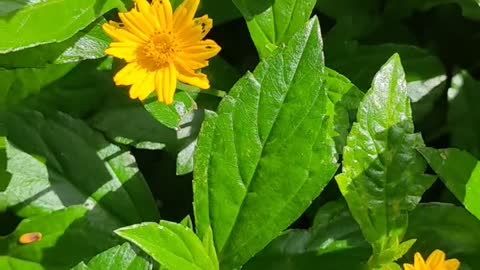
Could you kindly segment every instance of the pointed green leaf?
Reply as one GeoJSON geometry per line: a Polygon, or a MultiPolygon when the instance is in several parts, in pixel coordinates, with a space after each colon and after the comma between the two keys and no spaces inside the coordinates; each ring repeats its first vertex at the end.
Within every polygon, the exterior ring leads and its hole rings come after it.
{"type": "Polygon", "coordinates": [[[194,184],[194,205],[197,231],[202,239],[211,225],[221,266],[228,269],[239,267],[260,250],[301,215],[332,177],[337,168],[333,150],[333,142],[328,136],[326,110],[327,94],[324,85],[325,80],[321,39],[318,19],[310,20],[305,29],[293,37],[287,47],[261,62],[253,74],[248,74],[236,84],[230,93],[222,102],[218,110],[218,116],[207,117],[202,127],[195,159],[194,184]]]}
{"type": "Polygon", "coordinates": [[[122,228],[116,231],[117,234],[135,244],[169,270],[218,270],[218,266],[209,255],[202,243],[192,230],[180,224],[165,221],[161,221],[160,224],[154,223],[144,223],[122,228]]]}
{"type": "Polygon", "coordinates": [[[366,95],[359,108],[357,118],[347,139],[347,145],[344,149],[343,171],[341,175],[337,176],[337,182],[343,195],[346,199],[353,215],[359,224],[365,237],[373,246],[374,254],[371,260],[371,266],[377,267],[389,263],[397,258],[408,223],[408,211],[412,210],[420,200],[423,193],[433,182],[434,178],[424,175],[426,164],[416,151],[414,147],[425,145],[420,135],[414,133],[414,129],[404,73],[398,55],[395,55],[382,67],[373,80],[372,87],[366,95]]]}
{"type": "Polygon", "coordinates": [[[141,255],[127,243],[114,247],[99,254],[89,261],[88,265],[82,262],[71,270],[150,270],[154,267],[149,258],[145,258],[145,256],[141,255]]]}
{"type": "Polygon", "coordinates": [[[431,148],[419,148],[420,153],[423,155],[435,172],[439,175],[441,179],[458,200],[464,204],[465,208],[478,218],[480,219],[480,161],[467,152],[456,149],[446,149],[438,150],[431,148]]]}
{"type": "Polygon", "coordinates": [[[262,1],[252,0],[233,0],[233,1],[245,18],[252,38],[259,53],[262,58],[269,56],[280,44],[288,42],[291,37],[297,32],[302,29],[310,17],[316,1],[312,0],[266,0],[262,1]]]}
{"type": "Polygon", "coordinates": [[[2,37],[0,40],[0,53],[5,53],[43,44],[63,41],[71,37],[80,30],[86,27],[104,13],[114,8],[124,6],[120,0],[108,0],[104,1],[96,0],[46,0],[27,5],[23,8],[0,17],[0,26],[2,37]]]}

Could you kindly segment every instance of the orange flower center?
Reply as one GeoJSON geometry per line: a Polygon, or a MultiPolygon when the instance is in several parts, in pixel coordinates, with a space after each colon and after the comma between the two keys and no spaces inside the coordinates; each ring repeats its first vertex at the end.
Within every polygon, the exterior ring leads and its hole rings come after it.
{"type": "Polygon", "coordinates": [[[176,52],[176,43],[173,34],[169,33],[157,33],[152,36],[149,41],[140,46],[137,55],[139,64],[149,70],[158,70],[158,69],[166,66],[173,59],[176,52]]]}

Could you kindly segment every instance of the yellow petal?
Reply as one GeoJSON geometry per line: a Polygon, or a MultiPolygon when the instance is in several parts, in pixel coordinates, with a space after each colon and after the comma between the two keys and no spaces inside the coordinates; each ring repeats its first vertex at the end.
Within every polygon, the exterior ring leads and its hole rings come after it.
{"type": "Polygon", "coordinates": [[[159,22],[160,26],[160,28],[166,31],[169,31],[173,25],[173,12],[171,4],[169,0],[154,0],[152,4],[154,12],[159,22]]]}
{"type": "Polygon", "coordinates": [[[213,21],[206,15],[201,17],[194,20],[193,23],[185,24],[178,27],[176,25],[175,29],[179,38],[181,44],[186,45],[197,42],[203,39],[208,33],[211,29],[213,25],[213,21]]]}
{"type": "Polygon", "coordinates": [[[417,252],[414,257],[414,265],[416,269],[417,270],[430,270],[425,263],[425,262],[421,254],[417,252]]]}
{"type": "Polygon", "coordinates": [[[180,53],[177,54],[177,59],[175,59],[175,63],[185,68],[195,70],[200,69],[205,67],[209,64],[207,60],[204,60],[192,59],[190,54],[180,53]]]}
{"type": "Polygon", "coordinates": [[[122,69],[114,76],[114,81],[116,85],[131,85],[141,79],[146,75],[146,71],[142,69],[141,68],[136,62],[133,62],[128,64],[122,69]]]}
{"type": "Polygon", "coordinates": [[[188,61],[193,61],[200,62],[200,63],[211,58],[215,56],[220,52],[221,48],[218,46],[212,47],[214,46],[209,46],[209,50],[204,47],[200,49],[192,48],[186,49],[180,54],[182,58],[188,61]]]}
{"type": "Polygon", "coordinates": [[[460,266],[460,262],[456,259],[450,259],[445,262],[445,264],[446,270],[458,270],[460,266]]]}
{"type": "Polygon", "coordinates": [[[130,94],[130,98],[133,99],[139,98],[145,96],[145,93],[149,91],[152,92],[154,88],[154,86],[151,80],[152,73],[148,72],[144,72],[143,76],[139,77],[138,78],[132,86],[129,93],[130,94]]]}
{"type": "Polygon", "coordinates": [[[403,267],[404,265],[404,270],[416,270],[414,266],[410,264],[404,264],[403,267]]]}
{"type": "Polygon", "coordinates": [[[149,72],[147,76],[144,80],[142,89],[140,89],[139,97],[138,98],[143,101],[144,100],[155,90],[155,76],[156,72],[149,72]]]}
{"type": "Polygon", "coordinates": [[[427,259],[426,263],[431,269],[435,269],[436,268],[440,265],[444,263],[445,259],[445,254],[443,251],[439,250],[435,250],[435,251],[431,253],[431,254],[427,259]]]}
{"type": "Polygon", "coordinates": [[[156,26],[158,29],[158,21],[156,20],[156,16],[154,16],[154,10],[152,9],[150,4],[145,0],[135,0],[136,6],[142,16],[146,19],[147,23],[151,26],[156,26]]]}
{"type": "Polygon", "coordinates": [[[163,103],[165,100],[164,94],[165,92],[163,88],[164,82],[163,83],[164,78],[164,74],[163,70],[160,70],[156,72],[155,79],[155,87],[157,94],[158,101],[163,103]]]}
{"type": "Polygon", "coordinates": [[[201,0],[184,0],[184,2],[176,9],[174,14],[175,22],[175,28],[180,23],[193,20],[194,17],[199,5],[200,1],[201,0]]]}
{"type": "Polygon", "coordinates": [[[134,43],[122,42],[114,42],[110,44],[110,47],[105,50],[105,54],[112,56],[122,59],[126,60],[127,62],[131,62],[135,60],[137,55],[137,50],[138,44],[134,43]]]}
{"type": "Polygon", "coordinates": [[[169,105],[173,103],[173,101],[175,93],[177,81],[177,73],[175,68],[173,64],[169,64],[168,68],[164,68],[164,77],[165,77],[163,81],[164,83],[164,89],[165,93],[164,97],[165,101],[165,104],[169,105]]]}
{"type": "Polygon", "coordinates": [[[129,13],[119,13],[119,17],[129,31],[135,35],[143,39],[143,40],[147,40],[149,39],[149,35],[151,35],[151,31],[149,31],[149,28],[145,26],[145,22],[138,19],[136,15],[132,12],[127,12],[129,13]]]}
{"type": "Polygon", "coordinates": [[[210,88],[210,84],[208,79],[206,75],[201,73],[195,76],[187,75],[180,73],[177,74],[179,81],[188,84],[195,86],[201,89],[208,89],[210,88]]]}
{"type": "Polygon", "coordinates": [[[113,22],[109,23],[107,23],[102,25],[103,30],[110,36],[113,40],[123,42],[127,42],[142,43],[146,41],[139,37],[120,27],[114,26],[113,22]]]}

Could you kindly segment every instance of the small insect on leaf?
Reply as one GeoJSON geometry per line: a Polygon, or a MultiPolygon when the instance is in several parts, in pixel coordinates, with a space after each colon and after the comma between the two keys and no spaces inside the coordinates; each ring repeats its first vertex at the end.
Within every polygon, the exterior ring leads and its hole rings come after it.
{"type": "Polygon", "coordinates": [[[38,232],[34,232],[32,233],[27,233],[22,235],[19,239],[19,243],[22,244],[27,245],[25,244],[30,244],[41,241],[42,239],[42,234],[38,232]]]}

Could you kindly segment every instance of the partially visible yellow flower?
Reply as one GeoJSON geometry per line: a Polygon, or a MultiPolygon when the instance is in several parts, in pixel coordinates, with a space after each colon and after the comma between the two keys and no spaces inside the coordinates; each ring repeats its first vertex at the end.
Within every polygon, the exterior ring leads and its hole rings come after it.
{"type": "Polygon", "coordinates": [[[452,259],[446,260],[446,256],[444,252],[440,250],[436,250],[427,258],[426,262],[423,258],[421,254],[417,252],[414,257],[414,265],[410,264],[404,264],[404,270],[458,270],[460,266],[460,262],[456,259],[452,259]]]}
{"type": "Polygon", "coordinates": [[[221,48],[212,40],[203,40],[212,27],[212,20],[206,15],[194,19],[200,0],[186,0],[173,12],[170,0],[154,0],[150,3],[145,0],[135,0],[135,7],[128,12],[118,14],[122,23],[110,22],[103,25],[103,29],[114,41],[104,53],[125,60],[128,64],[115,75],[114,82],[118,85],[130,86],[130,98],[144,100],[155,90],[160,103],[172,104],[178,80],[203,89],[208,89],[210,85],[206,75],[196,71],[209,65],[207,60],[218,54],[221,48]]]}

